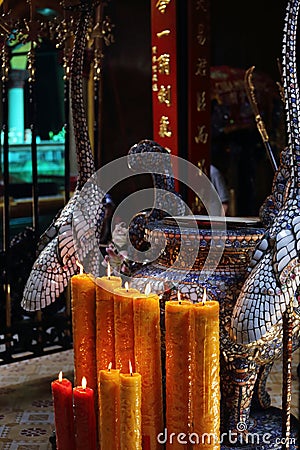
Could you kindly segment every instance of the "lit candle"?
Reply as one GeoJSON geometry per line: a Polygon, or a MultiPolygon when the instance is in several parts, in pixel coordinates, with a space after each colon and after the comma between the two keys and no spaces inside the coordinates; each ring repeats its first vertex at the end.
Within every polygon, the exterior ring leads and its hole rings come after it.
{"type": "Polygon", "coordinates": [[[114,318],[115,340],[115,354],[116,368],[120,370],[121,373],[127,372],[128,360],[132,361],[133,371],[135,370],[134,359],[134,339],[133,316],[133,296],[140,294],[137,289],[129,288],[128,283],[125,283],[125,288],[116,288],[114,291],[114,318]]]}
{"type": "Polygon", "coordinates": [[[189,448],[188,444],[179,443],[177,437],[181,433],[188,435],[191,431],[192,418],[191,413],[191,386],[192,366],[191,361],[193,353],[193,346],[194,332],[192,303],[189,301],[181,301],[179,296],[179,301],[167,301],[165,305],[165,317],[166,359],[166,426],[168,431],[168,435],[175,432],[175,436],[172,442],[168,441],[165,448],[174,450],[179,449],[181,450],[189,448]]]}
{"type": "MultiPolygon", "coordinates": [[[[75,425],[75,446],[76,450],[97,450],[96,423],[94,390],[86,386],[87,381],[85,377],[83,377],[81,386],[78,386],[73,389],[75,425]]],[[[67,450],[68,446],[64,449],[67,450]]]]}
{"type": "MultiPolygon", "coordinates": [[[[111,275],[110,265],[108,262],[107,275],[100,278],[96,278],[96,356],[98,395],[99,400],[100,398],[100,387],[101,383],[100,378],[100,371],[106,369],[110,363],[112,367],[115,367],[115,342],[114,319],[114,305],[113,290],[122,286],[122,278],[111,275]]],[[[98,413],[99,437],[101,438],[100,424],[101,416],[101,400],[98,403],[98,413]]]]}
{"type": "Polygon", "coordinates": [[[120,277],[112,276],[110,273],[110,267],[108,264],[108,269],[107,276],[96,278],[96,351],[97,371],[98,375],[101,369],[106,369],[111,362],[113,367],[115,367],[115,348],[114,325],[114,309],[113,290],[122,286],[122,280],[120,277]]]}
{"type": "Polygon", "coordinates": [[[4,288],[5,290],[5,298],[6,304],[5,308],[6,314],[6,327],[9,329],[11,326],[11,297],[10,288],[10,284],[6,284],[4,288]]]}
{"type": "Polygon", "coordinates": [[[150,283],[146,287],[145,294],[140,294],[134,297],[133,303],[134,315],[134,343],[135,363],[136,371],[141,374],[142,384],[142,433],[143,449],[152,450],[161,449],[162,445],[158,443],[157,438],[158,434],[163,431],[163,411],[162,388],[161,346],[160,319],[160,313],[159,296],[150,292],[150,283]]]}
{"type": "Polygon", "coordinates": [[[56,446],[57,450],[71,449],[75,449],[74,423],[73,414],[73,394],[72,383],[67,379],[63,377],[62,372],[60,372],[57,380],[52,381],[51,386],[54,408],[55,425],[56,435],[56,446]]]}
{"type": "Polygon", "coordinates": [[[100,448],[107,450],[120,450],[120,371],[116,369],[111,369],[111,363],[108,369],[100,371],[100,384],[99,388],[100,410],[100,448]]]}
{"type": "Polygon", "coordinates": [[[73,334],[74,362],[75,385],[79,385],[84,375],[89,381],[89,385],[96,393],[97,387],[96,356],[96,351],[95,347],[96,337],[95,321],[96,313],[95,292],[96,292],[94,279],[89,275],[82,273],[71,277],[72,322],[73,334]]]}
{"type": "MultiPolygon", "coordinates": [[[[192,388],[193,422],[193,431],[198,436],[215,436],[215,442],[211,442],[209,449],[216,450],[220,448],[220,384],[219,339],[219,303],[216,301],[206,301],[206,291],[203,300],[194,305],[195,333],[194,378],[192,388]]],[[[204,448],[204,446],[196,445],[195,448],[204,448]]],[[[208,445],[208,441],[204,444],[208,445]]]]}
{"type": "Polygon", "coordinates": [[[138,373],[133,373],[131,363],[130,364],[130,373],[124,374],[120,374],[120,450],[142,450],[141,420],[141,375],[138,373]]]}

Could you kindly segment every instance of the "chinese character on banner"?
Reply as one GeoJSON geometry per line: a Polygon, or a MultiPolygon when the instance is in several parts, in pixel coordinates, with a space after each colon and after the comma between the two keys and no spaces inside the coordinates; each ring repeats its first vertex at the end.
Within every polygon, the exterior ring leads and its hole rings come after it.
{"type": "Polygon", "coordinates": [[[157,96],[158,94],[158,99],[160,103],[165,103],[169,108],[171,104],[171,86],[169,85],[166,87],[162,85],[159,90],[157,96]]]}
{"type": "Polygon", "coordinates": [[[202,57],[198,58],[196,65],[196,70],[195,75],[206,76],[208,71],[208,62],[206,58],[200,58],[202,57]]]}
{"type": "Polygon", "coordinates": [[[207,32],[203,23],[199,23],[198,25],[197,36],[196,36],[198,44],[201,46],[205,45],[205,44],[207,40],[207,32]]]}
{"type": "Polygon", "coordinates": [[[158,86],[157,84],[158,80],[158,76],[157,59],[156,55],[157,51],[157,47],[155,46],[153,46],[152,51],[152,89],[154,92],[158,91],[158,86]]]}
{"type": "Polygon", "coordinates": [[[201,10],[206,13],[208,10],[208,0],[197,0],[196,5],[196,10],[201,10]]]}
{"type": "Polygon", "coordinates": [[[169,128],[169,118],[166,116],[162,116],[160,120],[159,131],[160,138],[161,137],[170,137],[172,136],[172,132],[169,128]]]}
{"type": "Polygon", "coordinates": [[[199,126],[198,124],[197,128],[198,132],[197,136],[195,136],[195,141],[198,145],[200,143],[205,144],[207,143],[209,135],[207,131],[206,132],[206,127],[205,125],[199,126]]]}
{"type": "Polygon", "coordinates": [[[196,97],[197,110],[198,112],[205,111],[206,111],[207,106],[206,99],[206,91],[199,92],[199,90],[196,94],[197,98],[196,97]]]}
{"type": "Polygon", "coordinates": [[[156,4],[156,8],[163,14],[164,14],[168,5],[171,1],[172,0],[158,0],[156,4]]]}
{"type": "Polygon", "coordinates": [[[158,70],[160,74],[170,75],[170,54],[162,54],[157,58],[158,66],[158,70]]]}

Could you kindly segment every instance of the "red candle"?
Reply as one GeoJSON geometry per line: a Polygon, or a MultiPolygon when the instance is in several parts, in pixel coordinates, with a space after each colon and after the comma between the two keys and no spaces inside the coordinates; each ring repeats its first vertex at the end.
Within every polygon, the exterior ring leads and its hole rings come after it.
{"type": "Polygon", "coordinates": [[[82,377],[82,385],[74,388],[73,390],[74,402],[75,428],[75,446],[76,450],[97,450],[96,426],[95,405],[94,394],[94,390],[86,386],[86,378],[82,377]]]}
{"type": "Polygon", "coordinates": [[[73,394],[72,383],[67,379],[62,377],[62,372],[59,373],[59,378],[51,383],[52,392],[54,407],[56,438],[56,450],[75,449],[74,427],[73,410],[73,394]]]}

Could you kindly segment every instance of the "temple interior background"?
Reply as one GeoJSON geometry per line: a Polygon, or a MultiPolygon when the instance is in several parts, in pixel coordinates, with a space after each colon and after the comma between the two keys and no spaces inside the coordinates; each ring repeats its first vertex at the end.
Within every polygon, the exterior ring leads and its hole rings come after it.
{"type": "MultiPolygon", "coordinates": [[[[241,88],[244,71],[254,64],[257,77],[257,96],[270,138],[275,157],[279,162],[279,155],[285,144],[285,118],[277,82],[280,82],[280,68],[277,60],[281,58],[282,44],[282,26],[286,2],[282,0],[254,0],[250,2],[210,0],[211,29],[210,34],[212,80],[211,119],[211,162],[222,171],[231,192],[231,214],[240,217],[257,217],[262,203],[270,192],[274,173],[254,121],[253,113],[241,88]],[[224,74],[234,78],[238,72],[238,89],[232,103],[218,105],[215,82],[224,74]]],[[[112,0],[107,4],[113,27],[113,42],[105,49],[102,67],[99,122],[100,126],[99,142],[93,142],[99,167],[126,154],[131,146],[143,139],[151,139],[153,134],[152,124],[151,51],[150,2],[112,0]]],[[[63,100],[64,94],[63,71],[61,55],[52,42],[45,41],[36,49],[36,77],[37,125],[39,165],[41,231],[47,226],[64,202],[64,130],[65,121],[63,100]]],[[[12,373],[12,361],[3,367],[4,376],[9,373],[8,382],[1,377],[5,405],[3,415],[0,409],[0,445],[6,450],[21,428],[30,428],[30,418],[24,411],[35,409],[34,427],[46,430],[47,436],[53,428],[53,417],[51,399],[48,383],[49,368],[64,363],[71,378],[73,363],[70,336],[64,336],[67,352],[48,358],[46,365],[41,368],[38,363],[30,365],[31,353],[22,355],[23,362],[18,371],[28,369],[29,377],[12,373]],[[24,382],[31,387],[41,370],[43,386],[39,393],[41,400],[32,405],[27,398],[21,408],[16,407],[18,400],[11,406],[9,397],[12,393],[18,397],[24,382]],[[37,417],[44,406],[47,411],[47,426],[43,428],[43,418],[37,417]],[[7,415],[13,426],[7,428],[7,415]],[[30,384],[29,379],[33,372],[34,376],[30,384]]],[[[12,237],[31,224],[31,170],[28,152],[30,141],[17,142],[11,141],[11,150],[14,156],[11,162],[10,184],[11,204],[10,233],[12,237]]],[[[151,186],[151,180],[144,176],[140,178],[135,177],[115,187],[112,193],[114,202],[118,204],[139,186],[151,186]]],[[[281,406],[281,367],[279,362],[273,371],[267,390],[272,393],[275,405],[281,406]]],[[[28,439],[39,448],[51,448],[45,441],[42,431],[32,438],[28,430],[28,439]]],[[[30,127],[28,103],[29,93],[25,87],[24,97],[25,130],[30,127]]],[[[33,335],[29,332],[29,339],[33,338],[36,346],[40,336],[39,317],[33,335]]],[[[177,26],[183,37],[185,30],[183,15],[177,26]]],[[[88,76],[85,76],[87,104],[92,96],[88,86],[88,76]]],[[[66,329],[67,318],[59,317],[60,329],[66,329]]],[[[54,333],[52,350],[54,354],[60,349],[56,347],[57,337],[54,333]]],[[[71,177],[76,175],[76,166],[73,158],[71,162],[71,177]]],[[[178,155],[187,158],[187,150],[183,144],[178,155]]],[[[297,415],[298,404],[293,397],[293,413],[297,415]]],[[[3,315],[0,321],[0,336],[5,320],[3,315]]],[[[1,150],[0,182],[3,165],[3,154],[1,150]]],[[[5,339],[0,344],[1,351],[5,351],[5,339]]],[[[293,376],[296,381],[296,364],[293,365],[293,376]]],[[[24,442],[18,438],[19,445],[26,445],[24,432],[24,442]]],[[[50,317],[58,310],[48,310],[50,317]]],[[[299,361],[299,351],[294,360],[299,361]]],[[[51,379],[57,375],[55,368],[51,379]]],[[[182,54],[182,65],[186,61],[182,54]]],[[[1,221],[1,243],[3,226],[1,221]]]]}
{"type": "MultiPolygon", "coordinates": [[[[98,158],[101,165],[126,154],[131,146],[141,140],[152,137],[151,52],[150,3],[145,4],[130,0],[124,5],[120,2],[110,2],[109,10],[113,27],[113,44],[106,48],[104,57],[101,99],[101,134],[97,147],[98,158]]],[[[245,8],[237,1],[225,2],[212,0],[210,5],[211,11],[211,64],[213,72],[218,77],[222,71],[226,73],[233,69],[240,70],[240,84],[245,70],[254,65],[256,75],[263,77],[257,80],[257,96],[261,113],[264,118],[275,156],[278,162],[280,151],[285,144],[284,114],[279,96],[280,69],[278,63],[281,57],[281,30],[285,1],[279,1],[274,4],[270,1],[263,2],[255,1],[245,8]]],[[[245,93],[237,92],[238,102],[227,105],[216,105],[214,94],[215,85],[212,79],[212,129],[211,156],[213,163],[224,173],[228,186],[234,194],[233,214],[237,216],[257,216],[260,206],[270,191],[273,177],[273,172],[255,124],[253,114],[246,101],[245,93]]],[[[37,133],[42,143],[49,143],[49,136],[58,135],[62,132],[64,124],[63,95],[63,73],[61,55],[51,42],[45,42],[37,48],[36,71],[37,133]]],[[[55,149],[57,154],[45,153],[45,167],[39,171],[44,181],[53,181],[58,184],[58,189],[62,188],[63,156],[58,142],[55,149]]],[[[14,183],[24,180],[26,170],[21,147],[19,159],[22,166],[12,167],[12,174],[14,183]]],[[[116,204],[135,188],[135,182],[130,181],[114,192],[116,204]]],[[[28,125],[28,93],[25,89],[25,129],[28,125]]],[[[182,144],[179,155],[186,158],[186,149],[182,144]]],[[[46,188],[50,190],[56,187],[49,184],[46,188]]],[[[179,22],[178,28],[183,31],[183,27],[179,22]]],[[[77,169],[73,163],[73,173],[77,169]]]]}

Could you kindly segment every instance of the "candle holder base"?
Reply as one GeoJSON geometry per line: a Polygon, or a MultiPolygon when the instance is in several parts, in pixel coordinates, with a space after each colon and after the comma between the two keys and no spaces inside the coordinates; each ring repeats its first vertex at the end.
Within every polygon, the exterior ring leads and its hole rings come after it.
{"type": "Polygon", "coordinates": [[[242,444],[239,443],[236,435],[228,436],[225,437],[230,441],[226,444],[222,442],[221,446],[221,450],[274,450],[286,448],[290,450],[298,450],[300,441],[299,436],[299,420],[291,415],[291,428],[289,442],[284,447],[285,440],[282,434],[282,409],[271,407],[263,411],[258,411],[251,413],[250,422],[248,429],[248,444],[242,444]]]}

